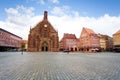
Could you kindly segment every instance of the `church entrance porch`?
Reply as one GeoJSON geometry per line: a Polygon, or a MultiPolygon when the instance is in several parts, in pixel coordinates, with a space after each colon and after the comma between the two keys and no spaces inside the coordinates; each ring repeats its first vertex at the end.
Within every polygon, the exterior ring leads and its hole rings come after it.
{"type": "Polygon", "coordinates": [[[48,47],[47,46],[43,46],[41,50],[44,51],[48,51],[48,47]]]}
{"type": "Polygon", "coordinates": [[[48,51],[48,43],[47,42],[43,42],[42,44],[41,51],[48,51]]]}

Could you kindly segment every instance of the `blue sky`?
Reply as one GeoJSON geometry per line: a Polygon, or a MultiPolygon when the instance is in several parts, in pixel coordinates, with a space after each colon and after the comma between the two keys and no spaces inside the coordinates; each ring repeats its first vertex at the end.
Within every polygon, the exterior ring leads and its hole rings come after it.
{"type": "Polygon", "coordinates": [[[93,17],[98,17],[103,15],[107,13],[108,14],[112,16],[116,16],[120,15],[120,1],[118,0],[55,0],[59,2],[55,3],[53,3],[52,0],[43,0],[44,4],[39,1],[43,1],[41,0],[1,0],[0,3],[1,7],[0,5],[0,9],[1,13],[2,11],[1,16],[3,16],[5,19],[7,16],[5,12],[5,8],[14,8],[18,5],[22,5],[26,7],[34,7],[35,9],[34,13],[37,15],[40,14],[42,14],[44,10],[47,10],[48,12],[53,8],[56,6],[64,6],[64,5],[68,6],[73,10],[78,11],[80,15],[84,16],[93,17]]]}
{"type": "Polygon", "coordinates": [[[29,31],[30,26],[34,27],[37,23],[41,21],[43,17],[43,14],[44,10],[48,10],[49,20],[54,27],[58,30],[60,38],[62,37],[64,33],[68,33],[77,34],[75,35],[79,38],[82,27],[87,27],[93,29],[96,33],[100,33],[105,34],[112,36],[113,33],[117,31],[116,30],[120,29],[120,1],[118,0],[1,0],[0,3],[0,20],[1,28],[6,29],[11,32],[22,37],[23,39],[27,39],[27,38],[29,31]],[[111,29],[109,31],[105,31],[105,29],[109,29],[107,28],[111,29]],[[21,29],[24,32],[22,33],[21,34],[21,29]],[[27,21],[24,21],[25,20],[27,21]],[[65,22],[66,21],[68,22],[65,22]]]}

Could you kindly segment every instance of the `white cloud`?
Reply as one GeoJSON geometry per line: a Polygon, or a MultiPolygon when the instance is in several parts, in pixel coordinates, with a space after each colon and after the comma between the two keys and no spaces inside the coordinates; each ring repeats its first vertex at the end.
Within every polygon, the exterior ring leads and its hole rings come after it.
{"type": "Polygon", "coordinates": [[[8,15],[7,21],[17,25],[26,26],[29,22],[32,16],[34,16],[34,12],[33,14],[34,9],[35,8],[31,7],[28,8],[21,5],[22,6],[17,6],[15,9],[11,8],[5,9],[5,10],[8,15]]]}
{"type": "Polygon", "coordinates": [[[28,34],[31,23],[31,19],[34,15],[34,11],[33,13],[34,9],[33,7],[25,7],[21,5],[22,6],[18,6],[15,8],[7,8],[9,9],[6,8],[5,10],[8,16],[5,22],[1,21],[0,22],[1,27],[0,25],[0,27],[9,31],[15,34],[24,38],[25,39],[27,39],[27,35],[28,37],[27,33],[28,34]]]}
{"type": "Polygon", "coordinates": [[[45,0],[47,1],[43,0],[33,0],[40,4],[44,5],[45,4],[49,1],[53,3],[59,3],[59,0],[45,0]]]}
{"type": "Polygon", "coordinates": [[[5,7],[5,11],[11,15],[18,15],[18,10],[12,8],[6,9],[5,7]]]}
{"type": "Polygon", "coordinates": [[[35,3],[44,5],[49,2],[53,3],[54,4],[58,4],[59,2],[59,0],[26,0],[26,2],[32,1],[33,2],[37,2],[35,3]]]}
{"type": "Polygon", "coordinates": [[[26,0],[27,4],[29,2],[35,2],[35,3],[44,5],[45,4],[45,0],[26,0]]]}
{"type": "Polygon", "coordinates": [[[38,4],[39,3],[44,5],[45,3],[45,1],[43,0],[38,0],[38,4]]]}
{"type": "Polygon", "coordinates": [[[64,15],[64,13],[62,9],[58,7],[54,7],[54,8],[51,12],[52,14],[57,15],[64,15]]]}
{"type": "Polygon", "coordinates": [[[59,0],[49,0],[53,3],[59,3],[59,0]]]}
{"type": "Polygon", "coordinates": [[[57,6],[52,9],[54,10],[51,10],[51,13],[54,15],[59,16],[68,15],[69,13],[69,11],[71,14],[72,10],[71,13],[70,11],[70,7],[69,6],[65,6],[59,7],[57,6]]]}
{"type": "Polygon", "coordinates": [[[58,7],[56,7],[50,12],[54,14],[53,15],[61,15],[59,16],[54,16],[54,18],[53,20],[53,17],[49,16],[50,17],[51,17],[50,19],[51,23],[55,23],[53,24],[58,28],[59,32],[60,39],[62,36],[63,38],[63,33],[70,33],[77,34],[75,35],[79,38],[81,31],[83,27],[87,27],[92,29],[97,33],[105,34],[111,36],[112,38],[112,34],[116,32],[119,28],[120,30],[120,16],[109,16],[109,14],[106,14],[98,18],[91,17],[87,17],[86,15],[86,17],[80,16],[78,12],[76,11],[71,10],[68,6],[68,8],[58,7]]]}
{"type": "MultiPolygon", "coordinates": [[[[86,17],[80,16],[78,12],[70,10],[70,8],[66,6],[62,6],[64,7],[56,7],[51,10],[52,16],[51,14],[50,16],[48,11],[48,19],[54,27],[57,31],[58,30],[60,40],[62,38],[64,33],[68,33],[77,34],[75,35],[79,38],[81,31],[83,27],[87,27],[93,29],[96,33],[100,33],[105,34],[112,36],[119,28],[120,30],[120,16],[109,16],[109,14],[106,14],[98,18],[90,17],[86,17]]],[[[30,26],[33,27],[39,22],[43,19],[43,15],[34,15],[34,8],[30,7],[27,8],[23,6],[18,6],[14,9],[15,8],[11,8],[5,9],[5,10],[8,15],[8,17],[5,22],[1,21],[0,22],[0,27],[9,31],[17,35],[22,37],[23,39],[27,39],[29,32],[30,26]]]]}

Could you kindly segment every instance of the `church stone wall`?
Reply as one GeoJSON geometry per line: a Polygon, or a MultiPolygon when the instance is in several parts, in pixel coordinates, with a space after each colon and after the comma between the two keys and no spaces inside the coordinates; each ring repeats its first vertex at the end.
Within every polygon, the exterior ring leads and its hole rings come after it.
{"type": "Polygon", "coordinates": [[[58,33],[53,27],[49,21],[48,22],[47,15],[47,11],[45,11],[44,14],[43,20],[37,24],[34,28],[30,29],[30,32],[28,36],[28,51],[52,51],[52,52],[60,50],[59,49],[59,44],[58,39],[59,41],[58,33]]]}

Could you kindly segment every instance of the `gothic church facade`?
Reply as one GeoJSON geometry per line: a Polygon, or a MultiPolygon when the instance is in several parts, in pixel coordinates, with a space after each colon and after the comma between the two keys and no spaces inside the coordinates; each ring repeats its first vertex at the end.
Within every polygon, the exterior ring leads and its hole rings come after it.
{"type": "Polygon", "coordinates": [[[48,20],[48,15],[47,11],[44,11],[44,16],[42,21],[37,24],[34,28],[30,29],[30,32],[28,36],[28,51],[41,51],[39,52],[44,51],[48,51],[55,52],[59,50],[59,40],[58,33],[51,24],[48,20]]]}

